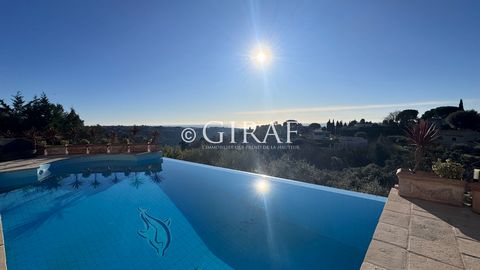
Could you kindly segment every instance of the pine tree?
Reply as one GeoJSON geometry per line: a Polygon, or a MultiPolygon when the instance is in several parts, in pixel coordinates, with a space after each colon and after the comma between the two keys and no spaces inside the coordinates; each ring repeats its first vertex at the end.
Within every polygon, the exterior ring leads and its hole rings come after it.
{"type": "Polygon", "coordinates": [[[464,108],[463,101],[464,100],[460,99],[459,108],[461,111],[464,111],[464,108]]]}
{"type": "Polygon", "coordinates": [[[23,113],[24,109],[25,101],[23,95],[19,91],[13,96],[12,101],[12,106],[15,114],[19,116],[23,113]]]}

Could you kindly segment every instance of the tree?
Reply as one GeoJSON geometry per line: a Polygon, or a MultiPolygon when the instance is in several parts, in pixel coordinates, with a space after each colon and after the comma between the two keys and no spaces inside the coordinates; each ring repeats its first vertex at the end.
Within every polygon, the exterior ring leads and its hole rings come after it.
{"type": "Polygon", "coordinates": [[[13,113],[16,115],[21,115],[24,111],[24,107],[25,101],[23,95],[19,91],[13,96],[12,101],[13,113]]]}
{"type": "Polygon", "coordinates": [[[464,108],[463,101],[464,100],[460,99],[459,108],[459,110],[464,111],[464,108]]]}
{"type": "Polygon", "coordinates": [[[399,111],[393,111],[395,112],[390,112],[384,119],[383,123],[388,124],[398,123],[397,119],[398,115],[401,112],[399,111]]]}
{"type": "Polygon", "coordinates": [[[111,144],[112,144],[118,143],[118,134],[115,132],[113,131],[109,133],[109,140],[111,144]]]}
{"type": "Polygon", "coordinates": [[[0,132],[4,133],[5,134],[11,132],[12,120],[12,108],[2,99],[0,99],[0,132]]]}
{"type": "Polygon", "coordinates": [[[153,144],[157,144],[157,141],[160,135],[160,132],[158,130],[154,130],[151,134],[152,137],[151,142],[153,144]]]}
{"type": "Polygon", "coordinates": [[[437,107],[433,109],[431,109],[425,112],[421,117],[421,118],[425,120],[438,119],[444,119],[449,115],[452,113],[460,110],[459,107],[453,106],[440,106],[442,107],[437,107]]]}
{"type": "Polygon", "coordinates": [[[321,125],[317,123],[312,123],[307,127],[311,130],[313,130],[321,128],[321,125]]]}
{"type": "Polygon", "coordinates": [[[26,117],[25,112],[25,101],[23,95],[19,92],[17,92],[12,98],[12,112],[11,116],[15,124],[9,128],[16,133],[20,133],[22,132],[24,127],[25,127],[25,121],[26,117]]]}
{"type": "Polygon", "coordinates": [[[90,140],[91,143],[94,143],[98,141],[102,138],[104,134],[104,130],[103,127],[97,124],[98,125],[88,127],[88,133],[90,140]]]}
{"type": "Polygon", "coordinates": [[[331,120],[329,119],[326,125],[327,132],[328,131],[333,132],[334,130],[334,120],[333,122],[329,121],[331,120]]]}
{"type": "Polygon", "coordinates": [[[132,135],[132,142],[135,142],[135,138],[140,131],[141,130],[140,127],[136,126],[138,125],[133,125],[133,126],[130,131],[132,135]]]}
{"type": "Polygon", "coordinates": [[[477,111],[471,110],[467,110],[469,111],[458,111],[451,114],[446,118],[446,122],[451,126],[449,127],[460,129],[465,129],[480,130],[480,116],[477,111]]]}
{"type": "Polygon", "coordinates": [[[84,124],[83,122],[73,108],[71,108],[70,112],[64,115],[61,128],[61,130],[63,134],[68,136],[71,140],[76,140],[77,135],[79,130],[83,128],[84,124]]]}
{"type": "Polygon", "coordinates": [[[409,124],[416,120],[418,116],[418,111],[413,109],[406,109],[408,110],[404,110],[397,114],[396,119],[396,121],[400,123],[400,125],[402,125],[404,126],[409,124]]]}
{"type": "MultiPolygon", "coordinates": [[[[44,92],[40,97],[34,96],[32,100],[27,102],[24,98],[21,92],[17,92],[11,99],[11,105],[7,104],[4,100],[0,100],[0,133],[10,136],[25,136],[30,133],[29,131],[34,130],[38,134],[42,134],[48,138],[47,134],[52,134],[51,129],[55,130],[56,136],[63,136],[71,139],[71,135],[76,135],[83,127],[83,122],[73,108],[68,113],[64,111],[63,106],[59,104],[55,104],[50,102],[44,92]]],[[[47,139],[52,142],[58,140],[52,140],[52,136],[47,139]]]]}
{"type": "Polygon", "coordinates": [[[37,147],[37,139],[39,135],[38,131],[34,128],[36,127],[33,127],[28,130],[24,132],[24,135],[29,139],[33,141],[34,145],[34,149],[38,148],[37,147]]]}
{"type": "Polygon", "coordinates": [[[59,141],[58,135],[58,131],[55,128],[51,127],[49,129],[44,132],[44,137],[50,145],[51,144],[57,144],[59,141]]]}

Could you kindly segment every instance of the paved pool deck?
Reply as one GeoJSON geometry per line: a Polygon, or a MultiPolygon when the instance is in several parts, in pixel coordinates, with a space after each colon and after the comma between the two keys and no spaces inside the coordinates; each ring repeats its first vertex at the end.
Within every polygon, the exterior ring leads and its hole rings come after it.
{"type": "Polygon", "coordinates": [[[458,207],[420,200],[400,197],[397,189],[393,188],[390,193],[361,268],[362,270],[379,269],[417,269],[426,270],[433,269],[437,270],[452,269],[480,269],[480,215],[475,213],[469,207],[458,207]]]}
{"type": "Polygon", "coordinates": [[[74,157],[76,156],[71,155],[69,156],[43,156],[34,158],[26,159],[21,159],[10,161],[0,162],[0,172],[4,172],[20,170],[38,168],[41,164],[70,158],[74,157]]]}

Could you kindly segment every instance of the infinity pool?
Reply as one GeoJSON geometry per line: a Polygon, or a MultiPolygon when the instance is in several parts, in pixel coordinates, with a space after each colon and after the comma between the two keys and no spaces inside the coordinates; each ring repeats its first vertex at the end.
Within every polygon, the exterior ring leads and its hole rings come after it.
{"type": "Polygon", "coordinates": [[[97,157],[73,159],[44,165],[34,171],[17,172],[17,176],[10,174],[0,174],[0,182],[15,179],[23,183],[37,183],[42,180],[41,184],[29,185],[0,194],[0,205],[8,269],[253,269],[359,269],[385,202],[385,198],[281,179],[164,158],[151,154],[135,159],[121,157],[113,158],[97,157]]]}

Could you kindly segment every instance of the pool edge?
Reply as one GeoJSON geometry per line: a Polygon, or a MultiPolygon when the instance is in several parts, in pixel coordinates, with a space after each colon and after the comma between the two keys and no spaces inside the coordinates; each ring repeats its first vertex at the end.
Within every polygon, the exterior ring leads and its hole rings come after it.
{"type": "Polygon", "coordinates": [[[6,260],[6,255],[4,239],[3,232],[2,219],[0,214],[0,270],[2,270],[7,269],[6,260]]]}
{"type": "Polygon", "coordinates": [[[187,163],[195,166],[204,167],[217,170],[234,172],[234,173],[254,175],[260,177],[271,179],[269,180],[284,182],[298,186],[322,190],[344,195],[349,196],[357,197],[363,199],[367,199],[380,202],[385,204],[388,198],[388,197],[355,191],[326,186],[313,183],[305,182],[298,180],[278,177],[251,172],[228,168],[190,161],[171,158],[163,157],[165,159],[177,162],[183,163],[187,163]]]}

